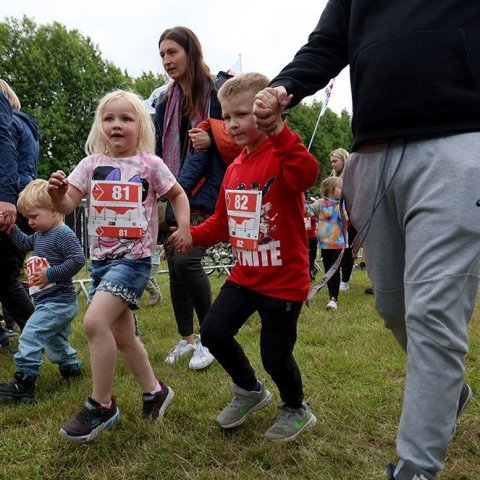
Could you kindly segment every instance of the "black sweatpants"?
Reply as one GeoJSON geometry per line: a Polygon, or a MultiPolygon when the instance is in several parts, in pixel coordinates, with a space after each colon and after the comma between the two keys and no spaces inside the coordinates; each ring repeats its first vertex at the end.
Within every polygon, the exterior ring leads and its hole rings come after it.
{"type": "Polygon", "coordinates": [[[304,399],[301,375],[293,355],[293,351],[297,336],[297,322],[303,302],[295,302],[268,297],[252,291],[231,282],[225,282],[203,322],[200,329],[202,344],[207,347],[230,376],[235,384],[244,389],[250,391],[254,389],[257,383],[256,374],[242,348],[234,337],[254,312],[258,312],[261,320],[260,345],[262,364],[277,386],[282,400],[289,408],[300,408],[304,399]]]}

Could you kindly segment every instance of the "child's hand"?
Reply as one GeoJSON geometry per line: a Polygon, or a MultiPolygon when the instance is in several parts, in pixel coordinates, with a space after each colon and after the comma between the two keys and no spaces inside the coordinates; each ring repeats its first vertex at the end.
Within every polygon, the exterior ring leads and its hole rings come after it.
{"type": "Polygon", "coordinates": [[[253,109],[254,118],[258,129],[271,135],[274,135],[280,132],[283,127],[283,122],[281,119],[281,114],[291,101],[293,96],[288,94],[284,87],[268,87],[258,92],[255,97],[253,109]]]}
{"type": "Polygon", "coordinates": [[[38,287],[43,288],[49,284],[50,283],[49,281],[46,273],[47,269],[45,268],[33,274],[32,278],[33,280],[33,284],[38,287]]]}
{"type": "Polygon", "coordinates": [[[185,254],[189,252],[192,248],[193,244],[192,239],[189,228],[182,228],[172,227],[169,229],[173,232],[168,239],[168,243],[174,247],[179,253],[185,254]]]}
{"type": "Polygon", "coordinates": [[[66,175],[62,170],[58,170],[52,173],[50,178],[48,181],[48,185],[47,190],[49,194],[53,201],[57,200],[61,200],[66,194],[68,190],[68,180],[66,175]]]}
{"type": "Polygon", "coordinates": [[[202,129],[198,128],[193,128],[188,131],[192,144],[193,148],[196,150],[207,150],[210,146],[211,140],[207,132],[202,129]]]}

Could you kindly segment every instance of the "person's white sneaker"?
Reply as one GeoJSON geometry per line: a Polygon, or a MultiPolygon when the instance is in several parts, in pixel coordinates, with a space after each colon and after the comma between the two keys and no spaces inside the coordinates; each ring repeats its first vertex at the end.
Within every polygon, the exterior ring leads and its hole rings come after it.
{"type": "Polygon", "coordinates": [[[165,360],[165,363],[172,364],[188,353],[194,351],[197,345],[188,343],[187,341],[182,339],[179,343],[172,348],[169,353],[165,360]]]}
{"type": "Polygon", "coordinates": [[[197,338],[196,343],[195,351],[189,363],[189,368],[195,370],[199,370],[205,368],[211,364],[215,360],[214,356],[210,353],[208,348],[203,346],[201,342],[200,337],[197,338]]]}
{"type": "Polygon", "coordinates": [[[347,282],[341,282],[340,285],[340,291],[346,292],[345,291],[349,290],[349,283],[347,282]]]}
{"type": "Polygon", "coordinates": [[[327,310],[337,310],[337,304],[336,300],[332,297],[328,303],[327,304],[325,308],[327,310]]]}

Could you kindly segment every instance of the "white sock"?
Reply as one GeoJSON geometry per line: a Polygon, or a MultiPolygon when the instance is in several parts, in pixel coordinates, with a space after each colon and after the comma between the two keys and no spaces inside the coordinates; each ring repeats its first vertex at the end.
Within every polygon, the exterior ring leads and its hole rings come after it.
{"type": "Polygon", "coordinates": [[[151,391],[149,393],[153,395],[162,391],[163,390],[161,385],[160,382],[159,383],[157,379],[157,384],[155,388],[151,391]]]}

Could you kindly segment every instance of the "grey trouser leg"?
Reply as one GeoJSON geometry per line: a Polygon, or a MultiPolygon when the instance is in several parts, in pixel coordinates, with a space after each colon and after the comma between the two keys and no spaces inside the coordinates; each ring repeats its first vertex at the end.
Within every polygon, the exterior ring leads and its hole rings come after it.
{"type": "Polygon", "coordinates": [[[401,460],[409,460],[427,471],[436,472],[442,469],[449,441],[454,427],[460,393],[464,379],[464,361],[468,346],[467,328],[475,305],[480,269],[480,132],[445,137],[408,141],[399,140],[387,145],[363,149],[350,157],[344,177],[344,192],[353,225],[359,231],[371,216],[376,193],[378,201],[385,190],[385,185],[391,184],[373,216],[364,244],[368,260],[367,266],[375,287],[376,308],[399,343],[407,352],[407,368],[403,407],[397,438],[397,451],[401,460]]]}

